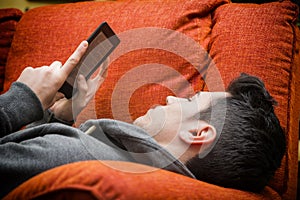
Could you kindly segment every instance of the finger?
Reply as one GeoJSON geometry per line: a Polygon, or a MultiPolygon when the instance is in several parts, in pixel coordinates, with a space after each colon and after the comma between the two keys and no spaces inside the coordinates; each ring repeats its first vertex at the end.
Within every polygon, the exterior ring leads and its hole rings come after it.
{"type": "Polygon", "coordinates": [[[109,60],[109,56],[100,66],[96,72],[97,74],[94,76],[92,77],[95,78],[105,77],[107,71],[109,60]]]}
{"type": "Polygon", "coordinates": [[[57,92],[54,98],[55,100],[56,101],[61,99],[65,97],[63,93],[57,92]]]}
{"type": "Polygon", "coordinates": [[[105,78],[101,76],[97,76],[97,77],[92,78],[94,79],[89,79],[87,82],[88,88],[93,88],[91,87],[97,86],[98,89],[99,86],[98,85],[102,84],[105,79],[105,78]]]}
{"type": "Polygon", "coordinates": [[[107,77],[108,73],[108,68],[105,68],[105,70],[102,74],[102,77],[105,78],[107,77]]]}
{"type": "Polygon", "coordinates": [[[101,76],[105,78],[107,76],[107,72],[109,64],[110,58],[108,57],[104,62],[102,68],[101,76]]]}
{"type": "Polygon", "coordinates": [[[95,78],[92,80],[88,80],[87,82],[88,86],[88,90],[86,96],[87,101],[90,101],[94,96],[97,91],[102,83],[103,83],[104,79],[104,78],[100,76],[100,77],[95,78]]]}
{"type": "Polygon", "coordinates": [[[88,90],[88,85],[83,75],[79,75],[77,79],[77,83],[78,95],[77,94],[76,98],[81,99],[85,98],[86,95],[88,90]]]}
{"type": "Polygon", "coordinates": [[[92,79],[98,78],[102,76],[103,76],[103,72],[104,74],[108,66],[107,58],[99,67],[94,74],[93,73],[92,79]]]}
{"type": "Polygon", "coordinates": [[[84,41],[80,43],[80,44],[70,57],[68,59],[65,64],[64,64],[62,68],[63,72],[65,72],[65,73],[67,77],[79,61],[86,51],[86,50],[88,46],[88,42],[86,41],[84,41]]]}

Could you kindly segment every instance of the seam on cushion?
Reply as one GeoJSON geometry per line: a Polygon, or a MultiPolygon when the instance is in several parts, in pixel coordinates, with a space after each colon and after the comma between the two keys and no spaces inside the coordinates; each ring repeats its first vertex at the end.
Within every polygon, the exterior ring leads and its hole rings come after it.
{"type": "MultiPolygon", "coordinates": [[[[197,41],[200,48],[205,50],[208,55],[208,45],[209,47],[208,43],[206,48],[204,48],[201,44],[201,31],[202,33],[201,25],[200,21],[201,21],[199,17],[197,17],[194,22],[197,28],[197,41]]],[[[209,64],[208,65],[202,68],[198,69],[196,69],[200,76],[200,78],[198,75],[197,79],[200,79],[199,82],[200,85],[201,83],[201,78],[204,82],[199,90],[202,91],[204,90],[206,84],[205,82],[206,72],[208,68],[209,64]]],[[[210,28],[209,26],[210,30],[208,37],[210,42],[211,34],[211,25],[210,28]]],[[[193,85],[194,90],[196,87],[197,89],[197,85],[193,85]]],[[[206,38],[205,37],[203,42],[205,43],[206,38]]],[[[211,14],[208,14],[210,17],[211,20],[211,14]]],[[[197,82],[198,80],[196,80],[196,84],[197,82]]]]}
{"type": "MultiPolygon", "coordinates": [[[[289,133],[290,135],[290,129],[291,111],[291,107],[292,85],[292,81],[294,69],[296,67],[294,61],[295,63],[295,56],[297,44],[297,37],[295,28],[297,28],[295,24],[294,26],[294,23],[297,19],[298,14],[297,16],[294,16],[291,22],[289,22],[290,27],[292,28],[293,34],[292,56],[291,58],[290,69],[288,85],[288,99],[287,112],[288,110],[287,117],[287,121],[286,130],[283,131],[285,131],[287,144],[285,145],[288,147],[291,141],[289,135],[286,134],[289,133]]],[[[289,180],[284,183],[284,192],[285,194],[288,190],[288,182],[290,182],[289,173],[290,164],[288,161],[289,157],[288,153],[289,155],[288,149],[286,149],[285,168],[285,172],[284,179],[287,180],[289,180]]]]}
{"type": "MultiPolygon", "coordinates": [[[[210,27],[209,25],[210,31],[208,35],[208,39],[209,37],[208,41],[207,46],[205,50],[207,54],[209,62],[207,65],[208,66],[202,67],[204,68],[200,71],[201,79],[202,77],[204,84],[203,82],[201,89],[200,87],[200,91],[204,91],[206,86],[206,77],[208,69],[212,62],[214,62],[211,56],[210,55],[211,44],[212,32],[213,26],[212,17],[212,13],[215,12],[216,9],[212,10],[212,12],[208,14],[210,19],[210,27]]],[[[218,7],[221,6],[220,4],[218,7]]],[[[199,33],[201,31],[200,29],[199,33]]]]}
{"type": "Polygon", "coordinates": [[[95,199],[105,199],[101,193],[97,192],[95,192],[95,188],[94,190],[91,186],[84,186],[76,184],[73,185],[65,186],[63,186],[57,187],[46,190],[33,195],[30,199],[38,199],[43,198],[44,195],[48,195],[47,196],[57,192],[63,192],[70,193],[70,190],[80,191],[81,192],[85,192],[89,194],[95,199]]]}

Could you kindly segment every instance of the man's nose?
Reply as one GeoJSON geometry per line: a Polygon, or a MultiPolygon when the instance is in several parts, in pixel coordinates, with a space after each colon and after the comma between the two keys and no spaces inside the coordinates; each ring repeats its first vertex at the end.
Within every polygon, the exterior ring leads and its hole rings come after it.
{"type": "Polygon", "coordinates": [[[177,102],[177,103],[182,101],[186,99],[182,98],[181,98],[173,96],[167,96],[166,100],[166,104],[169,105],[177,102]]]}
{"type": "Polygon", "coordinates": [[[166,103],[167,105],[172,104],[175,102],[176,102],[176,97],[172,96],[167,96],[166,101],[166,103]]]}

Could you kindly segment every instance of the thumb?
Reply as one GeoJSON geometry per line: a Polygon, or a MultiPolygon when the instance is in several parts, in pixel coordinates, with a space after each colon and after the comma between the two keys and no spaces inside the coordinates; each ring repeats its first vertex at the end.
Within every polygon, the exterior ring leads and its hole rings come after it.
{"type": "Polygon", "coordinates": [[[62,71],[66,76],[67,77],[71,72],[74,68],[79,62],[81,58],[84,54],[86,51],[88,46],[88,42],[86,41],[82,41],[75,51],[73,53],[68,59],[61,69],[62,69],[62,71]]]}

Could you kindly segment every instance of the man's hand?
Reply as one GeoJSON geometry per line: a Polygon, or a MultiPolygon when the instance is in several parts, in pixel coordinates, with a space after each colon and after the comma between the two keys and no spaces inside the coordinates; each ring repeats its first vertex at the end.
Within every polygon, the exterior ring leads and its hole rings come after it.
{"type": "Polygon", "coordinates": [[[44,66],[36,68],[28,67],[24,69],[17,81],[26,84],[36,94],[40,101],[44,109],[47,109],[53,105],[55,101],[56,101],[64,96],[57,92],[64,82],[70,73],[79,61],[85,52],[88,46],[88,41],[83,41],[69,58],[63,66],[60,62],[56,61],[49,66],[44,66]]]}
{"type": "Polygon", "coordinates": [[[108,60],[106,60],[99,68],[99,70],[97,74],[92,78],[88,79],[88,81],[86,81],[84,76],[80,74],[77,78],[77,88],[78,90],[76,94],[70,99],[62,98],[56,101],[52,107],[50,109],[54,114],[56,118],[63,120],[68,122],[76,119],[77,115],[85,108],[93,97],[100,86],[103,82],[107,75],[108,60]],[[99,73],[103,71],[104,69],[104,73],[99,73]]]}

